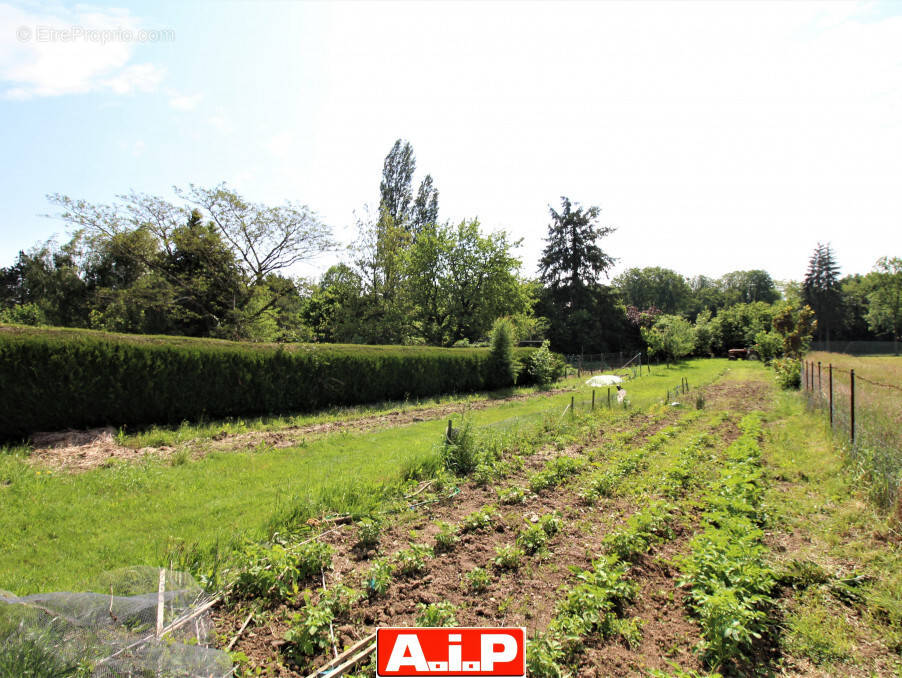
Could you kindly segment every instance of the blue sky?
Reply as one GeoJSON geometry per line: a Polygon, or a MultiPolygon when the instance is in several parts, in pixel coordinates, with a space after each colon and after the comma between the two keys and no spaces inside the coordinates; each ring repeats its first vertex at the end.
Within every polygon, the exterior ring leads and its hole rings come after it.
{"type": "MultiPolygon", "coordinates": [[[[353,237],[354,212],[377,202],[382,159],[398,136],[413,142],[419,173],[431,172],[438,188],[442,218],[478,217],[487,228],[504,228],[523,240],[524,274],[532,275],[548,222],[547,205],[562,195],[602,207],[602,223],[619,228],[604,244],[624,267],[662,265],[690,274],[718,275],[734,269],[765,268],[780,279],[801,277],[808,254],[819,239],[832,242],[844,272],[866,272],[880,255],[902,255],[902,3],[556,3],[192,2],[99,4],[0,2],[0,126],[4,161],[0,173],[0,266],[12,263],[17,252],[66,229],[60,222],[39,216],[53,210],[43,196],[54,191],[99,202],[130,190],[168,195],[172,185],[228,183],[250,199],[277,203],[288,199],[312,206],[346,243],[353,237]],[[168,39],[140,43],[123,39],[46,39],[46,29],[169,30],[168,39]]],[[[335,258],[324,258],[296,271],[313,276],[335,258]]]]}

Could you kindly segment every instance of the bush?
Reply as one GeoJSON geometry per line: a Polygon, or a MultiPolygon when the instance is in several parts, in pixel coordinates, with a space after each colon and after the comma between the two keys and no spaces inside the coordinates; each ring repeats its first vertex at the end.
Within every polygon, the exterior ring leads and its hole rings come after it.
{"type": "Polygon", "coordinates": [[[799,389],[801,385],[801,361],[793,358],[781,358],[773,361],[773,366],[775,370],[777,383],[784,390],[799,389]]]}
{"type": "Polygon", "coordinates": [[[564,361],[558,356],[552,353],[549,348],[549,343],[546,339],[540,348],[530,355],[527,361],[526,372],[532,377],[532,381],[538,386],[542,387],[546,387],[563,376],[566,366],[564,361]]]}
{"type": "Polygon", "coordinates": [[[767,363],[778,357],[782,356],[783,352],[783,338],[775,332],[766,332],[762,330],[758,332],[755,338],[755,343],[754,348],[761,360],[767,363]]]}
{"type": "Polygon", "coordinates": [[[517,374],[513,345],[514,328],[507,318],[500,318],[495,321],[492,330],[490,344],[491,348],[487,365],[487,381],[490,388],[497,388],[509,386],[515,383],[517,374]]]}
{"type": "MultiPolygon", "coordinates": [[[[0,328],[0,438],[18,438],[36,431],[114,425],[174,424],[203,417],[255,416],[314,410],[337,405],[349,405],[481,390],[498,385],[489,379],[490,352],[483,349],[445,349],[430,347],[289,344],[283,345],[241,343],[210,339],[113,334],[88,330],[31,328],[6,326],[0,328]]],[[[527,357],[531,350],[518,349],[518,357],[527,357]]]]}

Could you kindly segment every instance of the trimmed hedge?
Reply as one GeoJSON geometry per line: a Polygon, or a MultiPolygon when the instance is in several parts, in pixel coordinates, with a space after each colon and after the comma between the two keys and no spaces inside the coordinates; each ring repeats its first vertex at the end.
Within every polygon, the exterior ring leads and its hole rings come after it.
{"type": "MultiPolygon", "coordinates": [[[[115,334],[86,330],[46,329],[0,326],[0,439],[20,438],[36,431],[111,425],[177,424],[185,420],[292,413],[339,405],[349,405],[484,390],[490,385],[488,349],[306,344],[273,345],[178,337],[115,334]]],[[[526,361],[532,349],[517,349],[517,358],[526,361]]],[[[524,369],[521,384],[530,377],[524,369]]]]}

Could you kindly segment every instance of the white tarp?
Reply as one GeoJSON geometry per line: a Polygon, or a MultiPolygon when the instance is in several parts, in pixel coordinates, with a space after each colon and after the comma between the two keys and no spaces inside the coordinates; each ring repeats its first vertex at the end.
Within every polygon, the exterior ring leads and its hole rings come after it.
{"type": "Polygon", "coordinates": [[[622,383],[624,381],[621,377],[614,375],[597,375],[586,381],[586,385],[594,387],[609,386],[622,383]]]}

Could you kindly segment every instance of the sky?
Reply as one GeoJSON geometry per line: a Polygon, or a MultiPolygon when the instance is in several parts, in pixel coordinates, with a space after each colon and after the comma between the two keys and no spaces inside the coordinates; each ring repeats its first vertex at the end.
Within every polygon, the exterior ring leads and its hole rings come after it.
{"type": "MultiPolygon", "coordinates": [[[[800,279],[816,242],[830,242],[843,273],[866,273],[880,256],[902,256],[902,2],[572,2],[260,2],[185,0],[178,2],[0,2],[0,267],[12,264],[19,250],[68,231],[44,196],[53,192],[102,203],[130,190],[173,197],[172,186],[228,184],[249,200],[277,204],[289,200],[312,207],[345,245],[354,239],[355,212],[378,205],[382,161],[397,137],[411,141],[417,160],[416,182],[430,172],[440,193],[440,218],[455,221],[476,216],[487,230],[505,229],[521,242],[522,274],[534,276],[553,207],[564,197],[601,208],[600,224],[618,229],[599,244],[619,261],[612,275],[630,267],[663,266],[691,275],[763,268],[779,280],[800,279]]],[[[336,253],[301,266],[295,273],[314,276],[345,254],[336,253]]]]}

